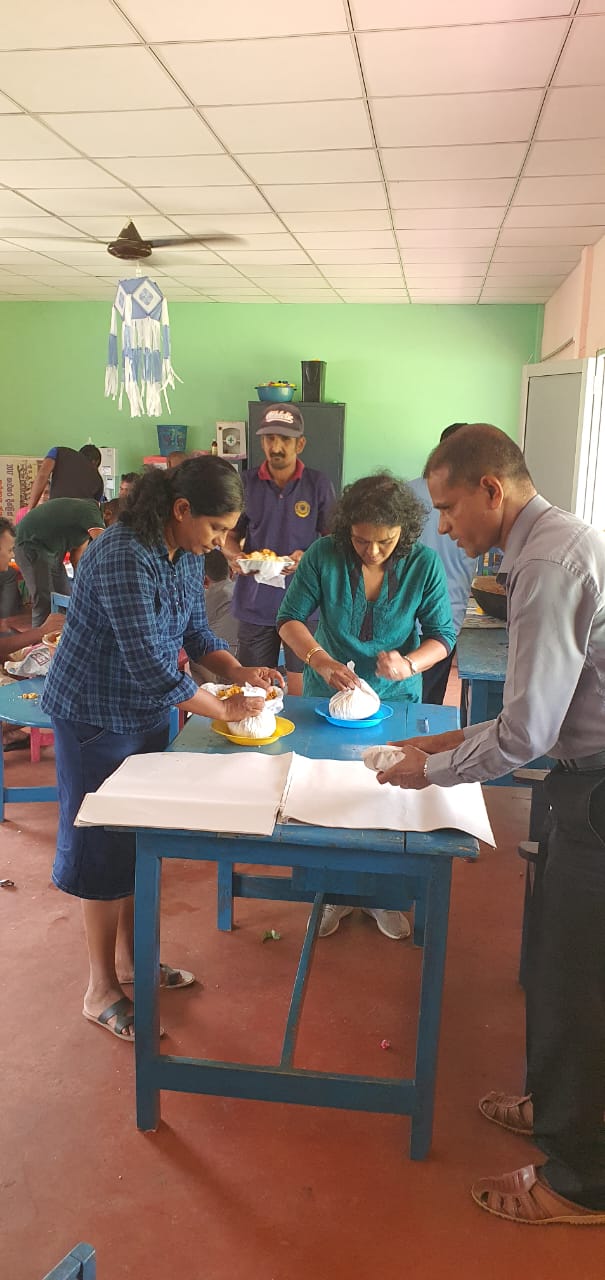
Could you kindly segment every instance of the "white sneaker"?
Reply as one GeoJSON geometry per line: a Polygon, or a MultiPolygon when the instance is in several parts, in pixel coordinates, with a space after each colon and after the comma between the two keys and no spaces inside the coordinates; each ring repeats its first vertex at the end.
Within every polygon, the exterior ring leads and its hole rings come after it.
{"type": "Polygon", "coordinates": [[[369,908],[363,907],[362,911],[374,919],[380,932],[386,937],[395,940],[403,940],[410,936],[411,930],[409,922],[405,915],[401,911],[369,908]]]}
{"type": "Polygon", "coordinates": [[[339,927],[341,919],[351,914],[354,910],[353,906],[329,904],[326,904],[323,909],[318,934],[319,937],[327,937],[334,933],[339,927]]]}

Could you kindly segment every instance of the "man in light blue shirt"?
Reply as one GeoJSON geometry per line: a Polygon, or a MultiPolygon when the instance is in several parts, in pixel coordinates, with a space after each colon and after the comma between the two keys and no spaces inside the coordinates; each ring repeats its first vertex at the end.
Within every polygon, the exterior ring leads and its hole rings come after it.
{"type": "MultiPolygon", "coordinates": [[[[427,519],[420,539],[421,543],[435,551],[439,556],[444,566],[453,620],[457,636],[464,621],[472,579],[475,573],[476,560],[468,555],[462,548],[439,534],[439,512],[433,508],[426,478],[419,477],[409,482],[409,486],[428,511],[427,519]]],[[[423,674],[422,702],[440,705],[443,703],[456,646],[454,645],[449,654],[423,674]]],[[[440,437],[440,443],[467,424],[454,423],[444,429],[440,437]]]]}

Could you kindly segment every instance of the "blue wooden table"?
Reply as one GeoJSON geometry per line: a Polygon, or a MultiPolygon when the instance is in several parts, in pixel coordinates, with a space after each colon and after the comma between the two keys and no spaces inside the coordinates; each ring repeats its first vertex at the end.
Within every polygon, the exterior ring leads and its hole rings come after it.
{"type": "MultiPolygon", "coordinates": [[[[500,627],[483,629],[471,627],[462,627],[457,642],[457,659],[458,673],[462,683],[460,717],[462,725],[482,723],[497,717],[502,709],[508,656],[508,639],[504,624],[500,627]]],[[[550,757],[545,756],[528,763],[527,767],[534,769],[551,769],[554,762],[550,757]]],[[[511,772],[485,785],[515,786],[519,784],[511,772]]]]}
{"type": "MultiPolygon", "coordinates": [[[[412,1116],[410,1154],[415,1159],[425,1158],[431,1143],[441,1001],[447,937],[452,859],[477,856],[477,840],[458,832],[416,833],[327,829],[288,823],[278,824],[270,838],[170,830],[137,829],[135,912],[135,1040],[137,1124],[142,1131],[156,1130],[160,1120],[160,1089],[412,1116]],[[232,894],[313,902],[294,986],[279,1064],[263,1066],[180,1057],[159,1053],[159,943],[161,867],[163,858],[219,862],[219,878],[227,895],[221,910],[230,918],[232,894]],[[324,900],[399,908],[414,900],[417,914],[415,937],[423,946],[422,976],[414,1079],[389,1079],[303,1070],[293,1064],[297,1030],[324,900]],[[236,862],[292,869],[290,879],[234,875],[236,862]]],[[[314,713],[315,700],[288,699],[285,712],[297,724],[293,735],[261,750],[274,754],[292,750],[317,758],[358,759],[364,746],[414,734],[454,728],[458,713],[452,708],[400,704],[393,718],[377,729],[365,731],[331,728],[314,713]]],[[[226,752],[231,749],[225,739],[214,734],[207,723],[193,717],[173,745],[174,750],[226,752]]]]}
{"type": "MultiPolygon", "coordinates": [[[[44,677],[37,677],[32,679],[18,681],[13,684],[0,686],[0,721],[16,725],[48,730],[52,728],[50,719],[40,708],[40,699],[44,685],[44,677]],[[35,693],[39,696],[35,699],[29,699],[22,696],[27,693],[35,693]]],[[[4,787],[4,752],[0,749],[0,821],[4,820],[4,807],[7,802],[48,801],[57,800],[56,786],[4,787]]]]}

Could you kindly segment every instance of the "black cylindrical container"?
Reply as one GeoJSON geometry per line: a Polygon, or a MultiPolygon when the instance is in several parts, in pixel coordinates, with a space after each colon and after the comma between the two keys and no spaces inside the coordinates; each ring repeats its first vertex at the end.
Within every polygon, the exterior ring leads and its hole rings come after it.
{"type": "Polygon", "coordinates": [[[302,384],[302,402],[322,402],[324,398],[326,362],[317,360],[301,362],[302,384]]]}

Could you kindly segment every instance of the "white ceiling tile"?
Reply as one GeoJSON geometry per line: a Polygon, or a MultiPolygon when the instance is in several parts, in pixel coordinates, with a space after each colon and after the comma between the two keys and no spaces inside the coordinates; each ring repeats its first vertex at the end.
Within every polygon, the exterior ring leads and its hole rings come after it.
{"type": "Polygon", "coordinates": [[[20,264],[28,264],[33,260],[48,261],[45,257],[41,255],[34,254],[29,250],[16,247],[6,240],[0,240],[0,268],[5,268],[5,266],[16,267],[20,264]]]}
{"type": "MultiPolygon", "coordinates": [[[[489,23],[511,21],[515,19],[557,16],[570,13],[573,6],[572,0],[487,0],[456,0],[455,9],[451,0],[352,0],[352,9],[355,26],[358,30],[406,27],[452,26],[456,24],[489,23]]],[[[589,4],[595,0],[585,0],[589,4]]]]}
{"type": "Polygon", "coordinates": [[[225,42],[160,45],[157,50],[162,60],[194,103],[204,106],[291,102],[317,100],[359,98],[363,91],[352,44],[349,35],[302,36],[296,39],[266,39],[256,42],[252,54],[249,41],[235,39],[225,42]]]}
{"type": "Polygon", "coordinates": [[[284,296],[279,298],[281,305],[303,305],[307,304],[318,305],[342,304],[342,299],[336,294],[329,291],[325,291],[318,295],[314,296],[312,299],[308,298],[301,298],[297,296],[284,296]]]}
{"type": "Polygon", "coordinates": [[[245,271],[248,266],[256,266],[264,264],[277,264],[286,265],[305,264],[309,262],[307,254],[301,249],[268,251],[238,250],[225,248],[221,250],[221,255],[226,261],[239,266],[245,271]]]}
{"type": "Polygon", "coordinates": [[[584,176],[540,177],[522,179],[515,193],[515,205],[536,205],[598,203],[605,202],[605,174],[594,174],[584,176]]]}
{"type": "Polygon", "coordinates": [[[119,185],[118,180],[89,160],[75,158],[68,160],[0,160],[0,183],[28,192],[33,192],[40,188],[61,187],[73,188],[78,187],[109,187],[119,185]]]}
{"type": "MultiPolygon", "coordinates": [[[[214,154],[222,150],[211,132],[192,109],[159,110],[90,112],[86,111],[72,114],[54,114],[46,117],[48,125],[74,145],[93,157],[162,156],[214,154]]],[[[73,154],[70,147],[62,150],[28,151],[24,155],[54,155],[73,154]]],[[[41,127],[27,121],[48,139],[55,148],[60,148],[62,143],[41,127]]],[[[4,126],[0,118],[0,157],[6,153],[2,143],[4,126]]]]}
{"type": "Polygon", "coordinates": [[[490,292],[492,291],[483,292],[479,300],[481,304],[500,304],[518,305],[544,303],[548,301],[552,291],[544,290],[546,291],[528,291],[516,294],[503,294],[499,291],[490,292]]]}
{"type": "Polygon", "coordinates": [[[605,225],[605,203],[600,204],[558,205],[535,206],[531,205],[513,205],[509,211],[505,225],[521,227],[534,226],[542,226],[605,225]]]}
{"type": "Polygon", "coordinates": [[[51,216],[16,217],[10,215],[0,217],[0,237],[11,240],[35,237],[49,239],[54,236],[68,237],[74,240],[79,239],[81,242],[81,233],[60,220],[51,216]]]}
{"type": "Polygon", "coordinates": [[[410,301],[414,304],[450,305],[473,304],[478,301],[479,293],[479,287],[469,290],[451,291],[441,289],[430,290],[420,289],[410,293],[410,301]]]}
{"type": "Polygon", "coordinates": [[[31,198],[17,194],[9,190],[0,190],[0,216],[12,215],[24,217],[29,216],[43,215],[46,207],[40,199],[40,192],[32,193],[31,198]]]}
{"type": "Polygon", "coordinates": [[[340,209],[382,209],[386,207],[386,197],[384,187],[380,181],[373,183],[349,183],[264,186],[263,190],[270,204],[279,212],[311,210],[318,211],[340,209]]]}
{"type": "MultiPolygon", "coordinates": [[[[565,278],[565,272],[557,275],[545,275],[533,274],[506,277],[505,284],[507,288],[526,290],[532,288],[555,290],[565,278]]],[[[502,278],[489,272],[485,282],[485,287],[493,287],[500,288],[504,282],[502,278]]]]}
{"type": "Polygon", "coordinates": [[[224,212],[257,212],[269,211],[265,201],[256,189],[250,184],[236,186],[222,186],[169,188],[159,187],[141,187],[141,195],[152,204],[165,213],[178,215],[204,213],[219,215],[224,212]]]}
{"type": "Polygon", "coordinates": [[[336,296],[335,292],[331,289],[327,287],[320,290],[285,290],[277,289],[273,290],[273,294],[279,300],[294,303],[299,302],[305,304],[310,304],[314,302],[323,302],[333,300],[336,296]]]}
{"type": "Polygon", "coordinates": [[[560,85],[605,84],[605,60],[603,51],[605,47],[605,16],[576,17],[556,72],[555,84],[560,85]]]}
{"type": "MultiPolygon", "coordinates": [[[[121,228],[119,214],[108,214],[99,216],[76,214],[70,216],[70,222],[84,234],[93,238],[110,239],[115,239],[121,228]]],[[[159,214],[151,212],[147,214],[136,213],[136,227],[142,237],[154,237],[162,235],[170,236],[179,234],[179,228],[168,219],[159,214]]]]}
{"type": "Polygon", "coordinates": [[[405,261],[404,266],[406,278],[409,282],[420,278],[426,281],[432,278],[447,280],[454,279],[465,276],[482,278],[485,272],[482,266],[476,264],[449,262],[451,263],[412,263],[405,261]]]}
{"type": "Polygon", "coordinates": [[[353,230],[382,231],[391,230],[391,221],[388,209],[382,210],[346,210],[311,212],[287,212],[282,215],[284,223],[296,234],[309,231],[349,231],[353,230]]]}
{"type": "Polygon", "coordinates": [[[553,70],[566,29],[566,19],[551,19],[529,23],[509,23],[378,32],[361,35],[358,40],[368,93],[374,97],[397,95],[405,84],[406,94],[417,95],[523,89],[546,84],[553,70]]]}
{"type": "Polygon", "coordinates": [[[441,181],[395,182],[389,184],[391,202],[393,209],[416,207],[421,208],[437,207],[441,208],[460,207],[501,206],[507,203],[514,191],[514,179],[475,179],[459,181],[441,181]]]}
{"type": "Polygon", "coordinates": [[[122,0],[122,7],[148,41],[202,40],[297,35],[314,32],[346,31],[346,23],[342,0],[306,0],[304,6],[297,0],[265,0],[261,3],[252,3],[248,0],[229,0],[228,4],[220,5],[194,0],[172,0],[169,6],[164,0],[122,0]]]}
{"type": "Polygon", "coordinates": [[[568,88],[554,88],[549,92],[536,136],[541,140],[553,139],[555,140],[600,138],[604,136],[605,96],[605,87],[572,87],[568,88]]]}
{"type": "Polygon", "coordinates": [[[456,246],[467,247],[491,246],[494,242],[497,233],[493,230],[487,229],[455,229],[401,230],[397,232],[397,238],[400,245],[403,249],[415,248],[456,246]]]}
{"type": "Polygon", "coordinates": [[[319,272],[308,278],[291,277],[286,275],[279,277],[261,277],[255,278],[251,271],[247,273],[247,278],[272,293],[297,292],[307,294],[311,292],[319,292],[326,288],[330,288],[331,284],[323,279],[319,272]]]}
{"type": "Polygon", "coordinates": [[[506,227],[501,231],[499,244],[504,245],[521,245],[525,246],[540,245],[562,245],[566,244],[583,245],[594,243],[601,238],[605,231],[602,226],[579,227],[554,227],[528,228],[506,227]]]}
{"type": "Polygon", "coordinates": [[[436,94],[425,97],[410,97],[376,98],[370,103],[379,145],[383,148],[405,146],[420,146],[492,143],[529,140],[543,100],[541,90],[528,89],[515,92],[483,93],[480,98],[475,93],[436,94]]]}
{"type": "Polygon", "coordinates": [[[392,232],[388,231],[370,232],[354,232],[326,232],[300,233],[298,237],[302,246],[312,254],[317,249],[327,249],[334,248],[338,249],[381,248],[395,247],[395,240],[392,232]]]}
{"type": "Polygon", "coordinates": [[[241,282],[241,275],[235,268],[223,263],[208,263],[196,265],[179,264],[177,261],[169,262],[166,250],[166,257],[169,273],[174,278],[180,281],[207,283],[230,282],[237,284],[241,282]]]}
{"type": "Polygon", "coordinates": [[[22,160],[26,159],[75,157],[74,150],[43,125],[23,115],[0,115],[0,160],[22,160]]]}
{"type": "Polygon", "coordinates": [[[467,247],[463,246],[407,247],[403,252],[404,264],[411,263],[475,263],[486,265],[490,256],[490,246],[467,247]]]}
{"type": "Polygon", "coordinates": [[[249,154],[240,156],[242,164],[253,180],[260,184],[354,182],[372,182],[381,180],[381,172],[375,151],[368,149],[344,150],[249,154]]]}
{"type": "Polygon", "coordinates": [[[506,206],[487,206],[483,208],[410,209],[393,211],[393,219],[396,229],[436,229],[459,228],[463,229],[482,228],[499,228],[506,211],[506,206]]]}
{"type": "Polygon", "coordinates": [[[237,153],[279,152],[297,150],[365,148],[373,144],[364,105],[359,99],[336,102],[282,104],[277,111],[270,105],[220,107],[210,108],[203,114],[229,151],[237,153]]]}
{"type": "Polygon", "coordinates": [[[549,278],[565,276],[569,273],[569,264],[558,260],[550,261],[537,259],[533,261],[529,260],[504,260],[494,257],[490,265],[489,273],[490,277],[513,279],[517,277],[523,277],[527,274],[549,278]]]}
{"type": "Polygon", "coordinates": [[[127,44],[136,42],[136,36],[129,25],[108,0],[89,0],[83,5],[81,0],[62,0],[56,4],[49,4],[47,0],[28,0],[24,5],[4,5],[0,27],[0,49],[8,50],[37,49],[59,49],[77,46],[127,44]]]}
{"type": "Polygon", "coordinates": [[[226,155],[190,155],[184,156],[110,158],[100,161],[107,169],[125,182],[135,187],[147,186],[156,187],[185,187],[207,185],[238,185],[247,182],[246,176],[232,158],[226,155]]]}
{"type": "Polygon", "coordinates": [[[217,224],[216,215],[208,214],[174,215],[174,221],[181,229],[189,234],[207,233],[219,231],[231,234],[278,233],[284,229],[281,221],[274,213],[266,213],[239,213],[231,214],[221,213],[220,218],[220,229],[217,224]]]}
{"type": "Polygon", "coordinates": [[[99,215],[103,213],[114,213],[118,216],[127,218],[138,213],[153,212],[141,196],[126,187],[118,186],[107,188],[62,189],[58,188],[42,189],[31,192],[31,197],[41,206],[53,213],[68,216],[75,214],[99,215]]]}
{"type": "Polygon", "coordinates": [[[605,14],[605,0],[580,0],[578,11],[581,14],[589,14],[594,13],[605,14]]]}
{"type": "Polygon", "coordinates": [[[603,137],[584,140],[549,142],[543,141],[534,143],[524,170],[524,177],[582,174],[602,174],[605,170],[605,125],[603,125],[603,137]]]}
{"type": "Polygon", "coordinates": [[[572,264],[580,258],[582,250],[581,246],[566,245],[552,246],[527,246],[508,247],[499,245],[494,252],[494,261],[509,262],[560,262],[568,264],[572,264]]]}
{"type": "Polygon", "coordinates": [[[0,114],[19,114],[21,111],[21,107],[13,102],[4,94],[0,93],[0,114]]]}
{"type": "Polygon", "coordinates": [[[522,165],[526,150],[525,143],[501,143],[469,146],[386,148],[382,150],[382,159],[386,177],[390,180],[415,180],[478,179],[501,178],[516,176],[522,165]]]}
{"type": "Polygon", "coordinates": [[[309,262],[302,264],[286,264],[282,266],[272,263],[262,263],[251,265],[246,270],[247,275],[262,284],[263,279],[278,280],[283,277],[289,279],[314,279],[321,278],[318,269],[309,262]]]}
{"type": "Polygon", "coordinates": [[[215,248],[216,252],[222,255],[225,251],[232,249],[243,254],[246,250],[251,249],[258,251],[287,250],[297,250],[299,246],[294,238],[286,230],[276,234],[257,234],[243,235],[239,237],[237,243],[227,244],[222,247],[217,244],[215,248]]]}
{"type": "MultiPolygon", "coordinates": [[[[366,291],[370,286],[370,278],[362,275],[346,276],[337,276],[331,275],[328,278],[332,287],[338,291],[366,291]]],[[[382,279],[376,281],[371,287],[382,289],[400,289],[404,288],[404,280],[403,276],[400,272],[397,277],[382,279]]]]}
{"type": "Polygon", "coordinates": [[[326,264],[330,265],[351,264],[357,268],[363,264],[399,264],[399,256],[396,249],[355,249],[344,250],[331,249],[327,250],[313,250],[312,259],[319,265],[326,264]]]}
{"type": "Polygon", "coordinates": [[[8,53],[0,53],[0,79],[3,89],[30,111],[46,113],[53,112],[124,110],[147,107],[151,101],[159,107],[183,106],[183,96],[149,51],[142,47],[110,48],[8,53]]]}
{"type": "Polygon", "coordinates": [[[356,291],[346,292],[340,291],[344,301],[349,302],[372,303],[377,302],[393,304],[404,303],[408,303],[408,297],[406,292],[402,291],[369,290],[367,291],[356,291]]]}
{"type": "Polygon", "coordinates": [[[363,278],[384,280],[392,278],[396,281],[400,281],[402,277],[401,267],[399,261],[394,262],[362,263],[344,263],[340,265],[329,265],[324,268],[325,275],[332,280],[337,278],[342,281],[349,279],[359,279],[363,278]]]}

